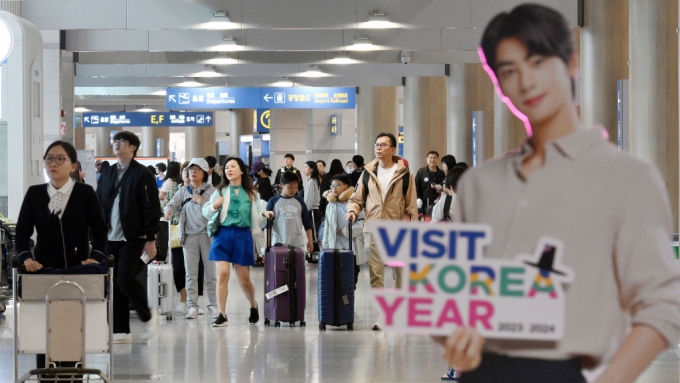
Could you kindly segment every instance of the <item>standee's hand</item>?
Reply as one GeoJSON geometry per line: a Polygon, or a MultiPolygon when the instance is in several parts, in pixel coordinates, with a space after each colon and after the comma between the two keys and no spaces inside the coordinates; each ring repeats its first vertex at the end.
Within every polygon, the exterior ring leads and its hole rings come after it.
{"type": "Polygon", "coordinates": [[[91,259],[87,259],[81,262],[82,265],[91,264],[98,264],[99,262],[97,260],[93,259],[89,258],[91,259]]]}
{"type": "Polygon", "coordinates": [[[483,347],[485,340],[481,334],[474,329],[465,327],[459,327],[444,341],[444,350],[443,355],[445,360],[448,364],[464,371],[468,371],[476,369],[481,364],[483,347]]]}
{"type": "Polygon", "coordinates": [[[33,259],[29,258],[24,263],[24,265],[26,269],[26,271],[30,272],[34,272],[39,270],[43,268],[43,265],[38,262],[34,261],[33,259]]]}

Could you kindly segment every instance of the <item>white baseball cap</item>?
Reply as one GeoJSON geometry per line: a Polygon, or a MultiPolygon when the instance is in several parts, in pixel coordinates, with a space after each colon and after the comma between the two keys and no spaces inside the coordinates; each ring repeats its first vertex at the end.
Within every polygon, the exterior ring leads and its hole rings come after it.
{"type": "Polygon", "coordinates": [[[192,158],[187,168],[189,168],[194,165],[198,166],[207,173],[208,171],[209,173],[209,168],[208,164],[206,160],[202,158],[192,158]]]}

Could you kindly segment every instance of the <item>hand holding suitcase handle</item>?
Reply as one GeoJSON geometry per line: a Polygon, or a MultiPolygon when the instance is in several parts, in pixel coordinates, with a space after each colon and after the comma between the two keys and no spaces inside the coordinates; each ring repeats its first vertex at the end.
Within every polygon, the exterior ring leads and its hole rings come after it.
{"type": "Polygon", "coordinates": [[[348,220],[348,226],[349,246],[349,251],[352,251],[353,239],[352,231],[352,227],[354,222],[354,217],[350,216],[348,220]]]}

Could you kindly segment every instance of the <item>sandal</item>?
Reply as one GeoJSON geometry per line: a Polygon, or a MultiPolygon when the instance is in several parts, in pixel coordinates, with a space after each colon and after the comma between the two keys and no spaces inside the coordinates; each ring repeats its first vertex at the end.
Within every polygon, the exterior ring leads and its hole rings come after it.
{"type": "Polygon", "coordinates": [[[254,264],[253,267],[264,267],[264,261],[263,257],[259,256],[256,259],[254,264]]]}

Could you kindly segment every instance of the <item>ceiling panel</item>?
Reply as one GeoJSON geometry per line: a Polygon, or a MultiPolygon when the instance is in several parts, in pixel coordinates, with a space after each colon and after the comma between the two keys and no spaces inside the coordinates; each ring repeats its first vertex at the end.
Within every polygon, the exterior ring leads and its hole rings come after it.
{"type": "Polygon", "coordinates": [[[351,49],[355,41],[355,36],[366,35],[374,46],[376,50],[436,50],[441,49],[441,29],[356,29],[354,30],[344,30],[344,43],[347,49],[351,49]]]}
{"type": "Polygon", "coordinates": [[[23,0],[21,4],[21,17],[30,21],[42,30],[102,29],[126,29],[126,14],[127,0],[90,0],[66,1],[23,0]]]}
{"type": "Polygon", "coordinates": [[[246,31],[247,50],[250,51],[318,51],[343,50],[343,34],[342,30],[264,30],[250,29],[246,31]]]}
{"type": "Polygon", "coordinates": [[[243,28],[333,28],[340,29],[356,26],[356,9],[354,0],[249,0],[243,1],[242,16],[243,28]]]}
{"type": "Polygon", "coordinates": [[[357,6],[357,20],[359,28],[364,28],[369,20],[369,13],[376,10],[385,12],[389,21],[396,24],[395,26],[401,28],[466,28],[471,26],[472,16],[472,0],[428,0],[406,1],[366,0],[359,0],[357,6]]]}
{"type": "Polygon", "coordinates": [[[144,64],[116,64],[90,65],[76,64],[76,76],[79,77],[143,77],[147,76],[147,66],[144,64]]]}
{"type": "MultiPolygon", "coordinates": [[[[474,0],[472,3],[472,26],[483,29],[495,15],[504,11],[508,11],[517,6],[526,2],[526,0],[474,0]]],[[[576,27],[578,23],[578,0],[542,0],[536,2],[555,9],[559,11],[565,16],[571,27],[576,27]]]]}
{"type": "Polygon", "coordinates": [[[84,51],[148,51],[149,47],[149,31],[139,30],[75,30],[73,31],[66,31],[66,50],[75,52],[84,51]]]}
{"type": "Polygon", "coordinates": [[[245,32],[241,30],[218,31],[204,30],[153,30],[149,32],[149,51],[176,51],[219,51],[225,48],[232,47],[223,44],[223,36],[231,36],[237,42],[236,50],[244,50],[245,36],[245,32]]]}
{"type": "Polygon", "coordinates": [[[221,20],[212,16],[214,11],[228,11],[230,24],[219,26],[223,29],[241,28],[241,0],[201,1],[171,0],[135,0],[128,3],[128,28],[133,29],[191,29],[216,28],[209,22],[221,20]]]}
{"type": "Polygon", "coordinates": [[[467,29],[446,29],[442,30],[442,50],[466,50],[475,51],[481,42],[482,29],[477,29],[469,28],[467,29]]]}

